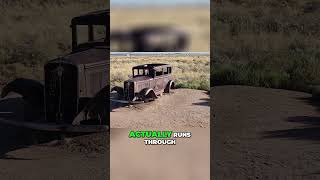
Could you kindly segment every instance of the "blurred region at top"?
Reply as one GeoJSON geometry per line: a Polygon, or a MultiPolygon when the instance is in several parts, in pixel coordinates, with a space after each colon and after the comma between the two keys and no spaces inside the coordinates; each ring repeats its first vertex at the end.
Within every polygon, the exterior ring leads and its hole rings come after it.
{"type": "Polygon", "coordinates": [[[203,52],[209,52],[210,36],[210,0],[156,0],[152,1],[148,0],[113,0],[111,3],[111,32],[110,36],[111,40],[111,51],[116,52],[180,52],[184,51],[203,52]]]}
{"type": "Polygon", "coordinates": [[[211,1],[207,0],[156,0],[152,1],[148,0],[112,0],[111,2],[111,6],[137,6],[135,7],[142,6],[171,6],[196,5],[209,5],[211,1]]]}

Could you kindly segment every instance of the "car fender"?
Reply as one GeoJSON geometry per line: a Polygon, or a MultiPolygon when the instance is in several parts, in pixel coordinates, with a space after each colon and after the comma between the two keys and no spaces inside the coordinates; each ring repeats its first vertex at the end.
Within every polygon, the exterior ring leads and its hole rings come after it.
{"type": "Polygon", "coordinates": [[[151,97],[156,99],[157,97],[153,89],[149,88],[147,88],[143,89],[140,93],[140,95],[143,97],[147,97],[148,95],[151,96],[151,97]]]}
{"type": "Polygon", "coordinates": [[[124,88],[122,87],[116,86],[112,88],[110,92],[116,91],[120,97],[123,97],[124,93],[124,88]]]}
{"type": "Polygon", "coordinates": [[[171,79],[168,83],[168,87],[172,89],[175,87],[175,82],[172,80],[171,79]]]}
{"type": "Polygon", "coordinates": [[[18,78],[8,83],[2,90],[1,94],[1,98],[3,98],[5,97],[11,92],[17,93],[21,95],[24,99],[25,100],[35,106],[42,106],[44,102],[44,85],[40,82],[35,80],[22,78],[18,78]]]}
{"type": "Polygon", "coordinates": [[[173,89],[175,86],[175,82],[172,80],[170,80],[167,84],[167,85],[164,92],[167,93],[169,93],[170,89],[173,89]]]}
{"type": "Polygon", "coordinates": [[[94,95],[94,97],[89,100],[84,107],[77,115],[74,119],[72,123],[74,125],[80,125],[81,121],[86,120],[87,120],[90,113],[94,113],[100,115],[102,120],[101,124],[107,124],[107,112],[109,109],[109,92],[110,86],[106,86],[103,88],[94,95]]]}

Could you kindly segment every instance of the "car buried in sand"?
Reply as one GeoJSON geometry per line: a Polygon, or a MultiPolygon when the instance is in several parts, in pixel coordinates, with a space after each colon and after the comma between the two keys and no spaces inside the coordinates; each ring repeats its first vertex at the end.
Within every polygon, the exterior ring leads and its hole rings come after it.
{"type": "Polygon", "coordinates": [[[109,55],[110,48],[109,43],[109,10],[102,10],[75,17],[71,20],[72,42],[72,52],[58,58],[48,61],[44,67],[44,83],[31,79],[19,78],[10,82],[2,89],[1,98],[5,98],[10,92],[18,93],[22,96],[25,103],[25,115],[23,121],[19,120],[8,119],[0,117],[0,122],[6,124],[40,130],[49,131],[84,132],[94,132],[105,131],[109,129],[109,119],[108,115],[109,109],[109,55]],[[88,31],[86,41],[79,41],[79,28],[83,28],[88,31]],[[102,30],[99,38],[96,29],[102,30]]]}
{"type": "Polygon", "coordinates": [[[117,92],[118,96],[118,99],[113,99],[111,100],[125,103],[142,102],[147,102],[155,99],[160,96],[164,93],[170,93],[175,86],[174,80],[172,76],[172,66],[168,64],[154,63],[156,64],[145,64],[133,67],[132,70],[132,78],[124,82],[124,86],[122,87],[117,86],[112,88],[110,92],[117,92]]]}

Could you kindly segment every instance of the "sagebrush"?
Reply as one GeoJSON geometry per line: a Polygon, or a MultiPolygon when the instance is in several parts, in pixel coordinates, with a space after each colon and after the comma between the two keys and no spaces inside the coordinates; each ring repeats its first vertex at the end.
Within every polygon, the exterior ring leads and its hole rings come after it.
{"type": "Polygon", "coordinates": [[[43,72],[42,68],[44,63],[53,58],[67,53],[71,51],[71,37],[70,22],[73,17],[93,11],[104,9],[109,7],[109,1],[87,0],[55,0],[51,1],[47,0],[4,0],[0,2],[0,24],[1,28],[0,33],[0,85],[18,77],[26,77],[41,80],[43,77],[43,72]]]}
{"type": "Polygon", "coordinates": [[[217,1],[213,1],[212,21],[211,28],[213,36],[211,43],[212,49],[212,57],[211,86],[218,85],[234,84],[258,86],[296,90],[309,92],[311,86],[316,85],[320,83],[320,21],[320,2],[314,1],[285,0],[281,1],[273,0],[235,0],[217,1]]]}

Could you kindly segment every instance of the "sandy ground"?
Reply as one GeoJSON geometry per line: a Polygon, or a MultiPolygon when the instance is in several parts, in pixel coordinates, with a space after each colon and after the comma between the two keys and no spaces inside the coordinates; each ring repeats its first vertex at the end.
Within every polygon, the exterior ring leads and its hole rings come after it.
{"type": "Polygon", "coordinates": [[[206,91],[186,89],[175,89],[173,94],[166,94],[152,102],[141,104],[134,105],[130,107],[126,106],[124,107],[118,106],[119,104],[112,102],[111,106],[112,108],[110,115],[111,119],[111,128],[136,128],[140,129],[155,128],[195,128],[200,127],[202,128],[209,127],[210,110],[209,103],[209,96],[206,91]]]}
{"type": "Polygon", "coordinates": [[[113,180],[124,180],[128,179],[151,180],[149,179],[158,180],[210,180],[210,148],[209,150],[210,142],[210,128],[199,128],[183,129],[179,128],[178,132],[185,131],[192,132],[192,137],[185,139],[177,139],[177,144],[168,146],[164,145],[145,146],[142,139],[129,139],[128,136],[130,129],[111,129],[111,141],[110,178],[113,180]]]}
{"type": "Polygon", "coordinates": [[[131,179],[149,180],[150,179],[158,180],[162,179],[179,180],[193,180],[197,179],[206,180],[210,180],[210,143],[209,114],[210,110],[209,103],[209,96],[206,91],[183,89],[175,89],[173,94],[164,95],[153,102],[135,105],[128,107],[119,106],[117,103],[112,102],[111,121],[110,162],[110,178],[114,180],[131,179]],[[148,146],[144,145],[143,139],[129,139],[128,135],[131,130],[172,130],[176,132],[191,132],[193,136],[189,139],[177,139],[177,144],[169,146],[160,145],[148,146]]]}
{"type": "MultiPolygon", "coordinates": [[[[106,133],[77,136],[68,137],[66,141],[59,141],[57,134],[34,131],[0,124],[0,179],[14,179],[34,180],[39,179],[62,180],[66,179],[71,180],[77,180],[98,179],[105,180],[109,175],[108,167],[109,157],[108,139],[109,135],[106,133]]],[[[13,115],[0,114],[1,118],[23,119],[23,100],[18,97],[14,98],[9,98],[4,100],[0,100],[0,112],[13,112],[13,115]]]]}
{"type": "MultiPolygon", "coordinates": [[[[175,128],[181,131],[186,131],[186,128],[193,128],[190,132],[196,132],[191,139],[184,139],[178,140],[178,145],[167,149],[169,147],[149,146],[147,147],[140,142],[128,141],[128,130],[120,129],[112,131],[111,150],[111,155],[113,159],[112,164],[113,169],[111,171],[113,179],[120,179],[124,177],[138,177],[143,178],[154,177],[173,177],[176,179],[209,179],[209,96],[205,91],[201,91],[184,89],[178,89],[172,94],[163,96],[156,101],[131,107],[124,107],[114,106],[111,113],[113,126],[143,129],[152,128],[171,130],[175,128]],[[196,152],[203,152],[198,157],[191,156],[196,152]],[[208,127],[197,131],[193,127],[208,127]]],[[[110,157],[108,134],[94,134],[68,137],[65,141],[61,141],[57,140],[57,134],[34,131],[4,125],[0,125],[0,173],[1,179],[78,179],[105,179],[110,175],[108,170],[110,157]]],[[[23,120],[24,113],[23,100],[17,96],[13,96],[6,99],[0,100],[0,112],[13,112],[13,115],[0,114],[2,118],[23,120]]]]}
{"type": "MultiPolygon", "coordinates": [[[[109,151],[107,151],[106,145],[103,145],[104,151],[94,149],[92,150],[93,145],[92,141],[92,137],[81,137],[81,141],[86,138],[90,140],[87,143],[89,147],[85,148],[83,143],[79,143],[57,144],[51,145],[51,143],[38,145],[26,146],[25,148],[21,148],[2,154],[0,161],[0,173],[1,179],[14,179],[21,180],[19,179],[34,180],[39,179],[62,180],[66,179],[75,180],[99,179],[104,180],[109,176],[108,167],[109,155],[109,151]]],[[[12,142],[15,139],[11,138],[12,142]]]]}
{"type": "Polygon", "coordinates": [[[211,104],[214,107],[211,115],[212,119],[213,130],[211,139],[212,143],[212,176],[216,179],[248,179],[320,179],[320,136],[319,132],[320,128],[320,102],[314,102],[309,94],[291,91],[260,88],[239,86],[221,86],[213,89],[212,92],[214,98],[211,104]]]}

